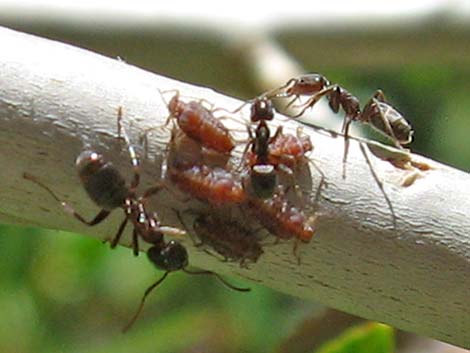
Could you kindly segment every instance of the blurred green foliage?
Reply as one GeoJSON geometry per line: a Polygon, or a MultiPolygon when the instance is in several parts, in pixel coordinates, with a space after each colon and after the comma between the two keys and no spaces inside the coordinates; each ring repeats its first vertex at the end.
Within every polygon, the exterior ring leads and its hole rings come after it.
{"type": "Polygon", "coordinates": [[[326,343],[314,353],[392,353],[395,351],[394,346],[394,332],[392,328],[386,325],[378,323],[368,323],[355,327],[351,328],[332,341],[326,343]]]}
{"type": "MultiPolygon", "coordinates": [[[[135,259],[127,248],[113,250],[96,240],[69,233],[0,225],[0,313],[0,352],[24,353],[85,352],[95,353],[148,352],[274,352],[282,340],[290,336],[302,320],[311,316],[319,307],[250,283],[240,284],[252,288],[252,293],[244,294],[228,290],[213,279],[174,273],[149,297],[142,315],[130,332],[123,336],[120,331],[133,314],[145,289],[160,275],[143,256],[135,259]]],[[[390,101],[411,121],[416,133],[412,147],[415,151],[463,169],[470,165],[470,150],[466,142],[469,123],[470,101],[466,97],[469,86],[469,72],[464,68],[442,67],[430,61],[429,65],[412,66],[385,70],[372,69],[367,72],[340,68],[326,72],[317,67],[306,67],[307,71],[322,72],[333,82],[337,82],[356,94],[364,103],[377,88],[383,89],[390,101]]],[[[99,37],[83,33],[50,31],[43,28],[42,33],[114,56],[118,54],[133,63],[160,72],[167,72],[186,81],[195,82],[221,89],[232,86],[232,94],[245,97],[251,83],[237,81],[239,70],[227,70],[221,62],[238,65],[236,58],[220,57],[214,50],[214,65],[204,65],[204,70],[194,70],[190,61],[185,61],[186,71],[181,61],[174,62],[175,55],[197,57],[191,46],[183,48],[186,55],[180,55],[179,48],[152,54],[140,55],[140,46],[149,43],[133,40],[134,47],[121,47],[118,32],[99,37]],[[158,58],[166,59],[161,66],[150,64],[158,58]]],[[[384,325],[369,324],[350,331],[316,352],[321,353],[357,352],[380,353],[393,352],[392,330],[384,325]]],[[[156,41],[166,49],[172,42],[169,36],[168,43],[156,41]]],[[[149,32],[143,39],[155,40],[149,32]]],[[[188,44],[195,45],[192,37],[188,44]]]]}

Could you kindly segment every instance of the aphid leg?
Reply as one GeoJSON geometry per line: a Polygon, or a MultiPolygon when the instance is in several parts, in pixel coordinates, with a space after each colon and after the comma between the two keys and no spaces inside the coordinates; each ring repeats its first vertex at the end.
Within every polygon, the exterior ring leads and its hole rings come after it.
{"type": "Polygon", "coordinates": [[[165,272],[165,274],[157,281],[149,287],[146,290],[142,298],[139,306],[136,312],[127,325],[122,329],[122,333],[126,333],[133,325],[137,319],[141,312],[143,308],[147,297],[153,290],[154,289],[165,280],[169,273],[170,272],[165,272]]]}
{"type": "MultiPolygon", "coordinates": [[[[190,232],[188,227],[186,223],[183,218],[182,214],[179,210],[173,209],[172,209],[175,213],[179,221],[189,235],[195,247],[200,247],[204,245],[205,244],[201,241],[198,242],[196,238],[194,236],[192,232],[190,232]]],[[[193,212],[190,210],[186,212],[193,212]]]]}
{"type": "Polygon", "coordinates": [[[297,260],[298,265],[301,265],[301,258],[299,253],[298,252],[299,245],[300,239],[298,238],[297,237],[294,241],[293,249],[293,254],[294,256],[297,260]]]}
{"type": "Polygon", "coordinates": [[[56,201],[60,203],[66,212],[72,215],[81,222],[89,226],[93,226],[99,224],[108,217],[111,212],[107,210],[103,209],[90,221],[85,220],[80,214],[75,211],[73,207],[64,201],[61,200],[51,189],[41,182],[34,176],[26,172],[23,174],[23,178],[32,182],[33,182],[47,191],[56,201]]]}
{"type": "MultiPolygon", "coordinates": [[[[215,254],[209,250],[208,249],[204,249],[204,252],[211,256],[215,257],[215,258],[221,262],[228,262],[228,258],[226,257],[220,257],[215,254]]],[[[199,244],[195,246],[197,246],[201,245],[202,247],[203,243],[202,242],[199,244]]]]}
{"type": "Polygon", "coordinates": [[[390,210],[392,217],[392,223],[394,228],[396,228],[396,217],[392,203],[387,194],[385,191],[384,187],[382,182],[377,175],[374,169],[366,151],[363,143],[359,141],[359,146],[373,177],[382,193],[387,204],[390,210]]]}
{"type": "Polygon", "coordinates": [[[251,291],[251,288],[245,288],[237,287],[231,284],[222,278],[221,276],[214,272],[205,270],[197,271],[192,271],[185,269],[183,269],[183,271],[189,274],[196,275],[210,275],[214,276],[220,280],[224,285],[231,289],[242,292],[246,292],[251,291]]]}

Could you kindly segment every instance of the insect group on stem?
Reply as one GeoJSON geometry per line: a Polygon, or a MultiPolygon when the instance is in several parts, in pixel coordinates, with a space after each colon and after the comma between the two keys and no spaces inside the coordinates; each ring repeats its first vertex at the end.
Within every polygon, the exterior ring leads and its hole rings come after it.
{"type": "MultiPolygon", "coordinates": [[[[411,142],[413,132],[410,125],[398,111],[386,101],[383,93],[379,89],[361,109],[359,99],[338,84],[332,84],[322,75],[310,74],[289,80],[286,84],[259,95],[233,111],[214,107],[206,101],[184,97],[177,90],[166,104],[168,111],[165,124],[159,127],[171,129],[171,137],[165,153],[165,175],[142,192],[137,191],[141,183],[140,159],[123,126],[123,107],[117,107],[118,139],[124,142],[131,164],[132,180],[128,183],[117,168],[100,153],[91,150],[81,151],[76,160],[76,166],[81,183],[89,197],[101,210],[89,221],[35,176],[25,172],[24,177],[49,193],[68,213],[87,226],[95,226],[101,223],[116,209],[123,209],[124,217],[110,243],[112,248],[117,246],[128,224],[132,225],[132,249],[135,256],[139,255],[140,241],[148,244],[147,257],[156,268],[164,272],[163,276],[146,289],[134,316],[124,329],[125,332],[132,326],[142,310],[147,297],[171,272],[180,271],[195,275],[204,274],[213,275],[229,288],[239,291],[250,290],[231,285],[214,272],[189,270],[189,254],[181,241],[188,233],[193,235],[194,245],[228,262],[234,262],[244,269],[257,262],[264,254],[263,244],[271,234],[274,245],[284,240],[293,241],[293,253],[298,263],[302,261],[297,248],[300,243],[307,243],[314,237],[320,213],[305,209],[303,201],[303,192],[297,183],[297,175],[311,165],[318,174],[318,193],[328,186],[327,177],[311,156],[314,146],[310,138],[299,128],[296,134],[287,133],[280,124],[274,130],[272,125],[276,115],[272,99],[290,98],[287,108],[303,97],[307,99],[298,105],[300,112],[291,118],[296,119],[325,96],[333,112],[344,111],[343,133],[345,140],[343,164],[345,164],[348,150],[349,128],[352,122],[357,121],[368,123],[390,139],[398,149],[411,142]],[[163,189],[183,193],[186,198],[197,199],[205,208],[205,212],[175,212],[182,227],[165,226],[155,211],[149,205],[149,200],[155,198],[163,189]],[[228,119],[235,118],[247,104],[250,109],[249,119],[246,123],[247,139],[239,142],[232,136],[232,132],[215,113],[218,109],[225,111],[228,119]],[[227,163],[237,146],[242,150],[240,163],[227,163]],[[207,153],[219,155],[224,162],[220,164],[209,163],[204,157],[207,153]],[[182,142],[185,138],[193,142],[191,151],[185,151],[182,142]],[[291,188],[297,191],[297,203],[289,195],[291,188]],[[184,217],[187,213],[194,221],[188,224],[184,217]],[[244,223],[239,222],[234,215],[244,219],[244,223]]],[[[392,211],[392,205],[375,172],[371,169],[392,211]]]]}

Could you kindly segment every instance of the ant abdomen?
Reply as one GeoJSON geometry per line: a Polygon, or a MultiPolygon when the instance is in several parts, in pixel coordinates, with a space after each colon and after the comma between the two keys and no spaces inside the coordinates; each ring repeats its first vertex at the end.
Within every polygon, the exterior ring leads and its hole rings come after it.
{"type": "Polygon", "coordinates": [[[120,173],[111,162],[106,162],[101,154],[91,151],[84,151],[76,158],[76,165],[80,179],[89,197],[100,207],[107,210],[112,210],[122,206],[128,195],[129,191],[126,186],[126,182],[120,173]]]}

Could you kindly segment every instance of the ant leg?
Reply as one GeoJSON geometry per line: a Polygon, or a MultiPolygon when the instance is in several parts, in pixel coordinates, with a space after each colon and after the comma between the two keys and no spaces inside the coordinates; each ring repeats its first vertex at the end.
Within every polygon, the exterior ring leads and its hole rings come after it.
{"type": "Polygon", "coordinates": [[[122,222],[120,225],[118,230],[116,234],[110,243],[111,250],[112,249],[114,249],[117,245],[120,239],[127,224],[128,220],[127,216],[122,222]]]}
{"type": "Polygon", "coordinates": [[[36,184],[47,191],[56,201],[60,203],[66,212],[72,215],[81,222],[89,226],[93,226],[99,224],[108,217],[111,211],[103,209],[90,221],[85,220],[80,214],[75,211],[73,207],[64,201],[63,201],[48,187],[40,181],[34,176],[26,172],[23,173],[23,178],[32,182],[36,184]]]}
{"type": "MultiPolygon", "coordinates": [[[[208,249],[204,249],[204,252],[222,262],[227,262],[229,261],[227,257],[219,257],[215,254],[209,250],[208,249]]],[[[203,245],[203,243],[200,244],[203,245]]]]}
{"type": "Polygon", "coordinates": [[[139,254],[139,250],[138,235],[136,228],[134,228],[132,236],[132,242],[133,253],[136,258],[139,254]]]}
{"type": "Polygon", "coordinates": [[[122,329],[122,333],[126,333],[133,325],[137,319],[141,312],[143,308],[147,297],[153,290],[154,289],[165,280],[169,273],[170,272],[165,272],[165,274],[157,281],[149,287],[146,290],[142,298],[139,306],[136,312],[127,325],[122,329]]]}
{"type": "Polygon", "coordinates": [[[183,271],[189,274],[196,275],[212,275],[219,279],[224,285],[231,289],[242,292],[247,292],[252,290],[249,288],[243,288],[237,287],[231,284],[224,280],[221,276],[214,272],[205,270],[199,271],[192,271],[185,269],[183,269],[183,271]]]}
{"type": "Polygon", "coordinates": [[[117,123],[118,129],[118,138],[122,138],[125,142],[131,159],[131,162],[134,173],[133,179],[130,186],[130,190],[133,191],[136,189],[139,184],[140,180],[140,161],[134,148],[131,144],[128,135],[125,130],[124,126],[122,124],[122,117],[123,115],[122,110],[122,106],[119,106],[118,109],[117,123]]]}
{"type": "Polygon", "coordinates": [[[387,204],[391,212],[392,218],[393,227],[395,228],[396,226],[396,217],[392,203],[385,191],[382,181],[380,180],[372,166],[372,164],[368,156],[363,143],[359,141],[359,146],[373,177],[382,193],[387,204]]]}

